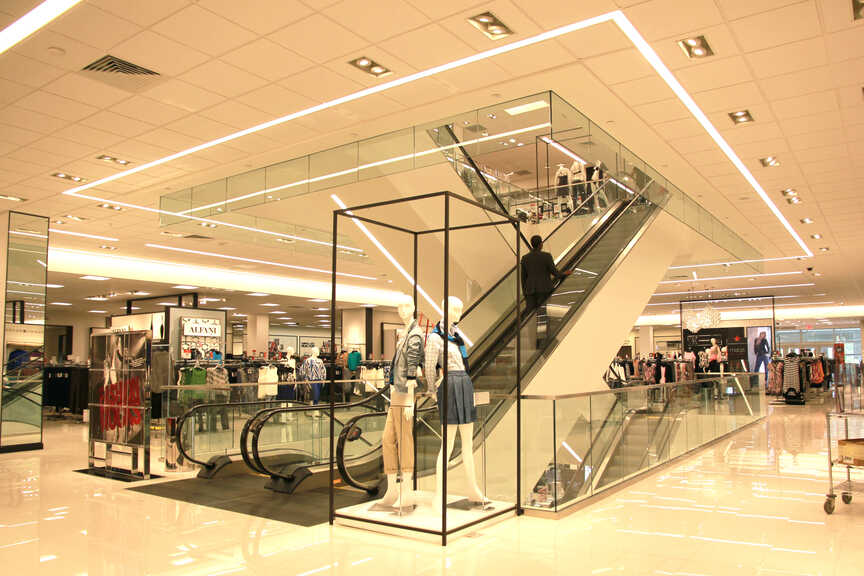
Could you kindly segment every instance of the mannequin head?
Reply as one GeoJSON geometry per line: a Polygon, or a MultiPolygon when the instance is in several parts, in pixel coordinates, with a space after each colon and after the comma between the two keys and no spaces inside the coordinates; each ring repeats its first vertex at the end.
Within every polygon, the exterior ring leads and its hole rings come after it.
{"type": "Polygon", "coordinates": [[[711,342],[712,347],[717,345],[717,343],[716,338],[711,338],[710,342],[711,342]]]}
{"type": "Polygon", "coordinates": [[[601,168],[602,164],[602,162],[601,160],[597,160],[595,163],[595,167],[597,168],[601,168]]]}
{"type": "Polygon", "coordinates": [[[289,358],[293,356],[295,352],[294,348],[290,346],[289,345],[286,349],[286,354],[289,358]]]}
{"type": "Polygon", "coordinates": [[[317,347],[313,347],[310,352],[310,356],[314,358],[318,358],[320,353],[319,349],[317,347]]]}
{"type": "Polygon", "coordinates": [[[413,320],[415,308],[414,303],[412,298],[406,294],[401,294],[397,300],[397,311],[404,324],[408,325],[413,320]]]}
{"type": "Polygon", "coordinates": [[[461,318],[464,308],[462,300],[454,296],[450,296],[448,299],[448,321],[452,324],[458,323],[461,318]]]}

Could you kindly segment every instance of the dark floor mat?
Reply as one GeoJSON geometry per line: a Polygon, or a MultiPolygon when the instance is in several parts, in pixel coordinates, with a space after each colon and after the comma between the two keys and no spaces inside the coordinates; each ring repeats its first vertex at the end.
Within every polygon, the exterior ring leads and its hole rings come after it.
{"type": "MultiPolygon", "coordinates": [[[[239,475],[210,480],[193,478],[129,488],[130,490],[191,503],[303,526],[317,525],[328,521],[329,499],[328,489],[324,488],[293,494],[278,493],[264,488],[265,477],[250,475],[239,475]]],[[[364,492],[339,488],[336,494],[337,507],[348,506],[369,500],[370,496],[364,492]]]]}
{"type": "Polygon", "coordinates": [[[129,483],[162,478],[160,475],[150,474],[149,478],[144,478],[132,476],[130,473],[117,472],[107,473],[104,467],[92,468],[94,469],[88,468],[74,470],[74,472],[81,473],[113,480],[116,480],[129,483]]]}

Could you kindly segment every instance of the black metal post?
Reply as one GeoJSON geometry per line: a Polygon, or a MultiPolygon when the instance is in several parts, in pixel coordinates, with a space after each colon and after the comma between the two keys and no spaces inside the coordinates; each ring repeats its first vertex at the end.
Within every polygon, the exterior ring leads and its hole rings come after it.
{"type": "MultiPolygon", "coordinates": [[[[681,337],[681,348],[682,358],[685,351],[684,331],[683,314],[683,302],[679,299],[679,326],[681,337]]],[[[635,353],[634,355],[634,361],[635,359],[635,353]]]]}
{"type": "MultiPolygon", "coordinates": [[[[417,288],[418,282],[418,235],[415,231],[413,238],[413,288],[414,317],[415,321],[419,318],[417,306],[418,302],[418,292],[417,288]]],[[[413,447],[414,457],[414,468],[412,481],[413,485],[412,490],[417,491],[417,444],[416,439],[417,425],[417,413],[415,408],[412,418],[412,434],[414,437],[413,447]]],[[[427,379],[427,386],[429,385],[427,379]]]]}
{"type": "Polygon", "coordinates": [[[516,266],[517,272],[515,276],[516,288],[516,358],[516,416],[517,420],[516,435],[516,459],[517,463],[516,478],[516,511],[517,517],[525,512],[522,507],[521,488],[521,312],[520,308],[521,292],[521,276],[519,268],[521,264],[521,244],[518,240],[521,236],[520,223],[517,219],[516,226],[516,266]]]}
{"type": "Polygon", "coordinates": [[[330,443],[329,462],[329,523],[333,525],[335,518],[335,475],[334,471],[335,409],[335,345],[336,313],[337,267],[337,247],[338,213],[334,212],[333,217],[332,256],[330,321],[331,343],[331,351],[333,355],[334,364],[331,368],[330,373],[329,399],[330,407],[330,424],[329,439],[330,443]]]}
{"type": "Polygon", "coordinates": [[[444,197],[444,288],[443,293],[444,297],[443,304],[443,343],[444,349],[442,365],[442,380],[440,385],[444,387],[442,396],[443,406],[439,405],[439,413],[442,426],[442,531],[442,547],[447,545],[447,496],[448,492],[447,481],[449,462],[447,425],[448,407],[448,373],[449,343],[449,253],[450,197],[448,191],[444,197]]]}
{"type": "Polygon", "coordinates": [[[771,295],[772,314],[771,337],[772,345],[771,350],[774,355],[776,348],[776,332],[777,328],[776,321],[776,310],[775,306],[776,300],[775,296],[771,295]]]}

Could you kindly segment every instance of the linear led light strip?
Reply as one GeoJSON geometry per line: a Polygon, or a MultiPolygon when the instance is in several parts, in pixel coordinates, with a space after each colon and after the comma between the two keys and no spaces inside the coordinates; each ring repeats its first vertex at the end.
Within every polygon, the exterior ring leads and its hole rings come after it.
{"type": "Polygon", "coordinates": [[[659,284],[674,284],[690,282],[699,282],[714,281],[734,279],[754,278],[761,277],[770,277],[788,275],[799,275],[804,273],[801,271],[791,271],[789,272],[783,272],[767,273],[744,275],[725,276],[675,280],[668,280],[659,282],[659,284]]]}
{"type": "Polygon", "coordinates": [[[312,178],[305,179],[271,188],[257,191],[225,200],[181,211],[180,214],[189,214],[193,212],[205,210],[248,199],[265,194],[269,194],[305,184],[318,182],[360,172],[360,171],[385,165],[426,156],[461,146],[475,144],[550,127],[551,123],[547,122],[502,133],[466,141],[455,144],[433,148],[419,152],[393,157],[312,178]]]}
{"type": "MultiPolygon", "coordinates": [[[[571,150],[553,139],[549,137],[543,136],[541,140],[570,158],[584,165],[590,164],[571,150]]],[[[636,195],[636,192],[613,177],[609,177],[609,179],[614,185],[632,195],[636,195]]]]}
{"type": "MultiPolygon", "coordinates": [[[[331,274],[331,271],[317,268],[286,264],[264,260],[241,257],[223,254],[161,245],[146,243],[145,247],[159,249],[183,253],[199,255],[238,261],[254,263],[298,270],[327,274],[331,274]]],[[[347,277],[376,281],[375,277],[356,274],[337,272],[337,275],[347,277]]]]}
{"type": "Polygon", "coordinates": [[[93,199],[79,194],[84,191],[213,147],[303,117],[376,94],[451,70],[527,47],[605,22],[614,21],[618,26],[693,115],[760,197],[809,258],[814,255],[752,174],[663,62],[623,13],[617,10],[567,25],[527,38],[459,59],[352,93],[248,128],[137,166],[68,190],[64,194],[93,199]]]}
{"type": "MultiPolygon", "coordinates": [[[[758,296],[726,299],[722,299],[729,302],[736,301],[754,301],[772,298],[777,299],[787,299],[804,297],[801,295],[782,295],[778,296],[758,296]]],[[[694,303],[705,302],[705,300],[688,300],[682,301],[676,300],[671,302],[657,303],[649,303],[645,306],[678,306],[681,302],[689,304],[694,303]]]]}
{"type": "Polygon", "coordinates": [[[80,2],[82,0],[46,0],[0,32],[0,55],[55,19],[80,2]]]}
{"type": "Polygon", "coordinates": [[[730,266],[736,264],[742,264],[774,261],[795,260],[799,260],[803,258],[802,256],[792,256],[788,257],[777,257],[773,258],[751,259],[731,261],[726,262],[708,263],[688,265],[682,265],[670,266],[669,269],[683,269],[696,268],[720,266],[730,266]]]}
{"type": "MultiPolygon", "coordinates": [[[[815,286],[815,283],[803,283],[799,284],[791,284],[767,286],[757,286],[734,288],[723,288],[699,290],[699,292],[720,292],[743,291],[749,290],[772,289],[815,286]]],[[[671,292],[655,293],[652,297],[671,295],[691,294],[691,291],[684,291],[682,292],[671,292]]]]}

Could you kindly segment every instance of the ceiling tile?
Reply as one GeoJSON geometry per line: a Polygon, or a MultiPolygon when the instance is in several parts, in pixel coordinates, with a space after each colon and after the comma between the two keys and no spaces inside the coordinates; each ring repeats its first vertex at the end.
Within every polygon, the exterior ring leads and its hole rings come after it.
{"type": "Polygon", "coordinates": [[[755,114],[754,107],[764,101],[760,90],[754,82],[744,82],[744,83],[692,94],[693,98],[704,112],[709,113],[721,111],[726,113],[744,109],[748,109],[755,114]]]}
{"type": "Polygon", "coordinates": [[[772,102],[772,107],[777,118],[781,120],[827,112],[835,111],[839,109],[836,96],[833,91],[825,91],[817,93],[808,94],[801,96],[780,100],[776,100],[772,102]]]}
{"type": "Polygon", "coordinates": [[[704,129],[693,117],[689,117],[681,119],[655,124],[653,128],[667,140],[699,135],[704,133],[704,129]]]}
{"type": "Polygon", "coordinates": [[[349,94],[362,89],[362,85],[354,81],[323,67],[315,67],[294,75],[280,82],[281,85],[297,93],[317,102],[325,101],[349,94]]]}
{"type": "Polygon", "coordinates": [[[584,58],[631,48],[632,44],[616,24],[610,22],[607,22],[581,30],[557,38],[560,43],[577,58],[584,58]]]}
{"type": "Polygon", "coordinates": [[[144,96],[137,95],[113,107],[112,110],[122,115],[135,119],[139,119],[146,122],[157,125],[161,125],[178,119],[188,114],[188,111],[181,108],[160,102],[144,96]]]}
{"type": "Polygon", "coordinates": [[[781,138],[785,136],[776,122],[758,122],[751,125],[732,126],[731,129],[721,130],[721,133],[727,141],[733,148],[739,145],[781,138]]]}
{"type": "Polygon", "coordinates": [[[77,121],[98,111],[95,107],[40,90],[32,93],[17,101],[17,105],[38,112],[50,111],[51,115],[71,121],[77,121]]]}
{"type": "Polygon", "coordinates": [[[375,43],[424,25],[429,21],[425,15],[409,4],[401,0],[367,0],[363,2],[358,2],[351,0],[345,0],[322,11],[336,22],[350,29],[369,41],[375,43]]]}
{"type": "Polygon", "coordinates": [[[0,124],[0,141],[23,146],[27,145],[40,139],[44,135],[30,130],[24,129],[9,125],[0,124]]]}
{"type": "Polygon", "coordinates": [[[66,71],[11,51],[7,51],[0,56],[0,77],[31,87],[37,88],[65,74],[66,71]]]}
{"type": "Polygon", "coordinates": [[[690,118],[690,114],[686,107],[676,98],[672,98],[664,101],[652,103],[634,107],[634,111],[650,124],[654,124],[658,123],[690,118]]]}
{"type": "Polygon", "coordinates": [[[112,14],[87,3],[82,3],[71,10],[67,11],[56,20],[50,24],[50,29],[73,38],[78,38],[86,43],[106,51],[140,31],[140,27],[128,20],[120,18],[112,14]]]}
{"type": "Polygon", "coordinates": [[[605,84],[609,85],[654,75],[654,71],[637,50],[629,49],[586,59],[584,63],[605,84]]]}
{"type": "Polygon", "coordinates": [[[697,30],[691,33],[681,34],[654,41],[651,45],[663,61],[670,69],[675,70],[682,68],[701,66],[715,59],[723,59],[740,54],[740,50],[727,25],[723,24],[697,30]],[[695,34],[704,35],[714,53],[714,57],[708,60],[696,59],[690,59],[678,44],[678,41],[695,34]]]}
{"type": "Polygon", "coordinates": [[[118,57],[168,76],[176,76],[208,60],[208,56],[204,53],[190,48],[164,36],[157,34],[150,30],[146,30],[112,49],[112,54],[118,57]]]}
{"type": "Polygon", "coordinates": [[[466,43],[438,24],[432,24],[392,38],[380,44],[381,48],[396,55],[417,69],[425,69],[470,55],[475,51],[466,43]],[[430,50],[429,46],[435,46],[436,50],[430,50]]]}
{"type": "Polygon", "coordinates": [[[810,0],[734,21],[730,25],[742,48],[746,52],[760,50],[802,40],[820,35],[820,21],[814,0],[810,0]]]}
{"type": "Polygon", "coordinates": [[[42,150],[47,153],[56,154],[64,158],[70,159],[74,159],[97,154],[98,149],[89,143],[57,137],[52,137],[54,136],[41,139],[33,144],[31,148],[42,150]]]}
{"type": "Polygon", "coordinates": [[[841,62],[831,64],[830,69],[835,86],[844,86],[853,85],[857,88],[864,86],[864,58],[858,58],[856,59],[848,60],[841,62]]]}
{"type": "Polygon", "coordinates": [[[617,84],[611,89],[629,105],[634,106],[668,99],[674,95],[669,87],[660,77],[655,75],[637,79],[617,84]]]}
{"type": "Polygon", "coordinates": [[[573,64],[572,55],[560,44],[556,42],[546,42],[495,57],[494,62],[515,77],[524,75],[526,70],[538,72],[567,65],[573,64]]]}
{"type": "Polygon", "coordinates": [[[192,115],[167,125],[166,128],[204,141],[223,137],[235,131],[230,126],[199,115],[192,115]]]}
{"type": "Polygon", "coordinates": [[[49,29],[42,29],[37,33],[24,40],[11,49],[15,52],[59,68],[71,71],[77,71],[95,60],[104,56],[104,51],[98,48],[84,44],[67,36],[55,32],[49,29]],[[61,55],[56,51],[47,49],[55,47],[60,48],[64,51],[61,55]]]}
{"type": "Polygon", "coordinates": [[[820,147],[832,145],[843,141],[843,130],[837,129],[831,130],[811,131],[804,134],[792,135],[788,135],[787,139],[792,150],[805,150],[814,147],[820,147]]]}
{"type": "Polygon", "coordinates": [[[831,86],[831,77],[828,69],[820,67],[764,79],[759,82],[766,96],[770,99],[782,99],[821,91],[831,86]]]}
{"type": "Polygon", "coordinates": [[[172,15],[152,27],[154,31],[183,44],[197,49],[208,54],[215,56],[234,49],[255,39],[255,34],[223,18],[196,5],[192,5],[172,15]]]}
{"type": "Polygon", "coordinates": [[[102,148],[113,145],[125,139],[125,137],[101,130],[80,124],[73,124],[57,132],[56,136],[79,142],[85,142],[90,145],[102,148]]]}
{"type": "Polygon", "coordinates": [[[97,81],[76,73],[70,73],[44,86],[42,90],[87,104],[99,107],[108,107],[130,97],[130,93],[97,81]]]}
{"type": "Polygon", "coordinates": [[[233,100],[229,100],[200,112],[201,116],[215,120],[239,129],[243,129],[271,120],[273,116],[261,110],[254,108],[233,100]]]}
{"type": "Polygon", "coordinates": [[[0,105],[13,102],[34,91],[32,88],[4,79],[0,78],[0,105]]]}
{"type": "Polygon", "coordinates": [[[699,30],[721,22],[722,18],[713,0],[691,0],[683,3],[678,0],[651,0],[626,9],[625,13],[635,26],[649,40],[684,34],[695,30],[699,30]]]}
{"type": "Polygon", "coordinates": [[[794,3],[801,1],[799,0],[760,0],[758,3],[751,0],[717,0],[720,9],[726,19],[733,20],[776,9],[794,3]]]}
{"type": "Polygon", "coordinates": [[[700,92],[717,88],[738,84],[751,79],[746,63],[742,57],[738,56],[707,62],[703,64],[682,69],[676,71],[677,76],[684,88],[691,92],[700,92]]]}
{"type": "Polygon", "coordinates": [[[153,24],[189,5],[190,0],[160,0],[156,1],[126,0],[87,0],[92,4],[107,11],[145,27],[153,24]]]}
{"type": "Polygon", "coordinates": [[[278,85],[273,84],[254,91],[239,97],[238,100],[243,103],[271,114],[274,118],[288,114],[305,108],[312,105],[312,101],[304,97],[278,85]]]}
{"type": "Polygon", "coordinates": [[[311,60],[321,63],[351,54],[345,61],[363,55],[358,52],[367,45],[366,41],[347,29],[320,14],[316,14],[301,21],[286,27],[270,35],[269,38],[311,60]]]}
{"type": "Polygon", "coordinates": [[[153,125],[133,118],[105,110],[103,110],[81,121],[82,124],[92,127],[97,128],[129,138],[134,137],[144,132],[153,128],[153,125]]]}
{"type": "Polygon", "coordinates": [[[864,26],[858,25],[856,27],[836,33],[826,35],[826,42],[829,56],[834,63],[852,58],[859,58],[864,57],[864,26]]]}
{"type": "Polygon", "coordinates": [[[167,104],[190,111],[195,111],[212,106],[225,99],[221,96],[179,80],[172,79],[158,85],[147,91],[146,96],[167,104]]]}
{"type": "Polygon", "coordinates": [[[257,0],[252,5],[234,0],[199,0],[198,5],[258,34],[264,35],[307,16],[314,11],[296,0],[257,0]]]}
{"type": "Polygon", "coordinates": [[[827,55],[824,42],[820,37],[778,47],[747,54],[746,57],[755,74],[759,78],[765,78],[824,65],[827,61],[827,55]]]}
{"type": "Polygon", "coordinates": [[[49,134],[67,125],[69,121],[60,119],[13,105],[0,109],[0,123],[3,123],[16,126],[45,134],[49,134]]]}
{"type": "Polygon", "coordinates": [[[212,60],[184,74],[181,79],[190,83],[230,98],[250,91],[265,85],[269,81],[220,60],[212,60]]]}
{"type": "Polygon", "coordinates": [[[813,132],[842,128],[842,119],[840,114],[836,112],[828,112],[783,120],[781,123],[784,133],[788,136],[813,132]]]}
{"type": "Polygon", "coordinates": [[[221,59],[254,74],[272,81],[278,80],[295,73],[313,66],[311,61],[290,50],[266,38],[262,38],[224,55],[221,59]]]}

